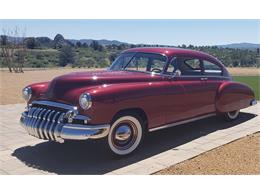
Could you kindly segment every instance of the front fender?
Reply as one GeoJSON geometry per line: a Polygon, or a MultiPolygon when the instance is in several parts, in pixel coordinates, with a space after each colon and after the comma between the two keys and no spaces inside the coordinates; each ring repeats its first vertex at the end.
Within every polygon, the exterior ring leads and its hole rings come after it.
{"type": "Polygon", "coordinates": [[[85,111],[85,114],[91,117],[92,119],[90,122],[94,124],[102,124],[109,123],[113,118],[115,114],[122,110],[136,108],[143,110],[146,114],[148,118],[152,120],[151,125],[157,121],[164,121],[163,116],[160,111],[162,105],[157,103],[165,94],[166,89],[158,82],[151,83],[147,82],[138,82],[134,83],[126,83],[103,85],[88,88],[87,92],[90,93],[93,100],[91,109],[85,111]]]}
{"type": "Polygon", "coordinates": [[[216,98],[216,110],[219,112],[228,112],[242,109],[250,106],[251,101],[255,98],[255,96],[253,90],[248,86],[244,84],[236,82],[231,82],[227,81],[229,82],[225,82],[219,87],[216,98]]]}
{"type": "Polygon", "coordinates": [[[48,88],[49,82],[43,82],[39,83],[35,83],[27,86],[25,87],[31,87],[32,91],[32,97],[28,103],[30,104],[33,101],[38,99],[43,96],[45,92],[46,92],[48,88]]]}

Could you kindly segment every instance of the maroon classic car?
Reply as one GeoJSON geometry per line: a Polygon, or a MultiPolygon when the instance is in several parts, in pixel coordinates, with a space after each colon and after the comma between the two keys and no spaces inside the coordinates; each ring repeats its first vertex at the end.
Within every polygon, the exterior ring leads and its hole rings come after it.
{"type": "Polygon", "coordinates": [[[235,120],[239,115],[239,110],[247,107],[256,104],[254,93],[248,86],[233,81],[227,70],[219,60],[205,53],[191,50],[172,48],[135,48],[124,51],[112,64],[108,70],[102,71],[93,71],[72,73],[56,77],[52,81],[33,84],[23,88],[23,96],[27,103],[26,111],[22,113],[21,122],[29,134],[38,138],[60,142],[67,140],[81,140],[105,138],[112,152],[118,155],[126,155],[134,151],[140,144],[146,133],[216,115],[221,115],[228,120],[235,120]]]}

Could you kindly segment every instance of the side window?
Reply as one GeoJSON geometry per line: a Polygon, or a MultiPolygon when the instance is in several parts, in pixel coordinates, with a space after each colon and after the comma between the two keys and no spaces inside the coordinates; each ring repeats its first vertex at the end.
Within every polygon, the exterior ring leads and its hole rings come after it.
{"type": "Polygon", "coordinates": [[[129,70],[142,71],[146,71],[146,68],[148,64],[148,58],[144,56],[137,56],[133,58],[128,65],[126,69],[129,70]]]}
{"type": "Polygon", "coordinates": [[[205,75],[213,75],[220,76],[222,75],[222,71],[220,67],[217,65],[211,62],[204,60],[203,61],[204,71],[205,75]]]}
{"type": "Polygon", "coordinates": [[[201,69],[200,64],[200,63],[199,59],[186,59],[188,60],[184,60],[184,63],[191,68],[195,70],[197,69],[197,70],[201,69]]]}
{"type": "Polygon", "coordinates": [[[158,69],[162,70],[165,64],[165,62],[160,59],[153,59],[151,63],[151,69],[158,69]]]}
{"type": "Polygon", "coordinates": [[[202,75],[201,61],[199,59],[193,58],[185,58],[181,60],[179,67],[180,70],[182,75],[202,75]]]}
{"type": "Polygon", "coordinates": [[[159,54],[141,53],[139,53],[134,56],[125,68],[125,70],[144,71],[150,72],[161,73],[165,65],[167,59],[166,57],[159,54]]]}

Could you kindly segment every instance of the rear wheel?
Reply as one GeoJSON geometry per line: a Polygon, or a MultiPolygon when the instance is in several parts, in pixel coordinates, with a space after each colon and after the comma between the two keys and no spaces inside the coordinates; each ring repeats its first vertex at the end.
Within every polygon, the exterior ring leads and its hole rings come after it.
{"type": "Polygon", "coordinates": [[[121,115],[115,119],[111,127],[108,137],[108,143],[111,150],[114,154],[122,156],[127,155],[131,153],[137,149],[141,142],[143,137],[143,127],[141,118],[137,116],[133,115],[121,115]]]}
{"type": "Polygon", "coordinates": [[[237,110],[233,111],[224,113],[224,116],[226,120],[231,121],[236,120],[239,116],[239,114],[240,110],[237,110]]]}

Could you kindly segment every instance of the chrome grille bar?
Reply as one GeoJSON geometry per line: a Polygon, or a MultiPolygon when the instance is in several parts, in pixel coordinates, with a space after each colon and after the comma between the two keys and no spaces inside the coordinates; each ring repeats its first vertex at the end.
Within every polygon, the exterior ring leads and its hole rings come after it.
{"type": "Polygon", "coordinates": [[[49,135],[52,140],[55,140],[53,128],[57,121],[55,120],[59,118],[58,117],[60,113],[61,112],[57,112],[57,114],[56,112],[52,120],[52,123],[51,123],[49,135]]]}
{"type": "Polygon", "coordinates": [[[51,117],[55,111],[54,110],[50,112],[47,118],[47,121],[44,128],[44,133],[46,138],[49,139],[50,139],[49,135],[49,131],[48,127],[51,120],[51,117]]]}
{"type": "Polygon", "coordinates": [[[31,127],[33,120],[33,116],[35,115],[33,115],[37,109],[38,108],[32,108],[31,116],[28,123],[29,134],[32,135],[33,135],[33,131],[31,127]]]}
{"type": "Polygon", "coordinates": [[[41,132],[42,130],[42,135],[43,139],[47,139],[47,137],[45,135],[44,128],[46,124],[47,120],[47,117],[46,119],[47,115],[51,112],[51,110],[47,110],[47,111],[43,117],[41,127],[40,125],[41,132]]]}
{"type": "Polygon", "coordinates": [[[58,133],[59,128],[61,125],[61,123],[65,114],[66,113],[62,113],[58,119],[57,122],[56,127],[55,127],[53,132],[54,132],[55,141],[56,140],[58,140],[59,132],[58,133]]]}
{"type": "Polygon", "coordinates": [[[60,128],[62,124],[61,123],[65,114],[65,111],[63,112],[59,110],[48,109],[43,107],[38,107],[34,106],[29,108],[28,113],[25,117],[24,121],[24,125],[29,134],[36,137],[43,139],[47,139],[56,141],[58,140],[60,128]]]}
{"type": "Polygon", "coordinates": [[[32,124],[32,127],[34,135],[35,136],[37,136],[37,134],[35,126],[38,120],[38,116],[42,109],[43,108],[38,108],[36,112],[35,111],[34,120],[32,124]]]}
{"type": "Polygon", "coordinates": [[[43,113],[42,116],[41,123],[40,121],[39,128],[40,138],[43,139],[44,139],[43,130],[42,132],[42,127],[43,127],[45,122],[45,118],[48,113],[48,112],[47,108],[43,113]]]}
{"type": "Polygon", "coordinates": [[[42,109],[40,113],[39,114],[38,119],[35,126],[37,134],[39,137],[40,138],[42,138],[41,133],[41,131],[39,131],[39,127],[41,122],[42,122],[42,117],[44,113],[46,110],[47,109],[42,109]]]}
{"type": "Polygon", "coordinates": [[[64,104],[59,103],[55,103],[47,101],[38,101],[28,105],[27,110],[23,112],[21,116],[20,121],[23,126],[28,132],[31,135],[37,137],[41,139],[46,139],[56,141],[62,143],[66,140],[77,140],[96,139],[107,136],[109,132],[110,126],[109,124],[101,125],[86,125],[88,120],[90,120],[90,118],[86,116],[78,114],[77,107],[72,107],[68,105],[64,107],[64,104]],[[73,117],[71,117],[71,113],[73,113],[73,117]],[[71,109],[65,109],[69,107],[71,109]]]}

